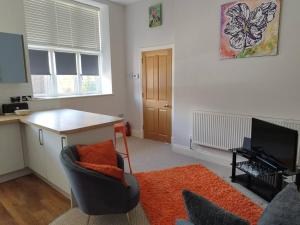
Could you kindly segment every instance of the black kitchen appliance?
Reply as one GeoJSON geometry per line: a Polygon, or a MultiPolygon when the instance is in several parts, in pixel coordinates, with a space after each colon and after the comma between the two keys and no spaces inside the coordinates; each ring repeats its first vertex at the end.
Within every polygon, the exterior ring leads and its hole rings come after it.
{"type": "Polygon", "coordinates": [[[2,107],[2,113],[5,115],[13,114],[16,110],[24,110],[29,109],[28,104],[29,103],[12,103],[10,104],[3,104],[2,107]]]}

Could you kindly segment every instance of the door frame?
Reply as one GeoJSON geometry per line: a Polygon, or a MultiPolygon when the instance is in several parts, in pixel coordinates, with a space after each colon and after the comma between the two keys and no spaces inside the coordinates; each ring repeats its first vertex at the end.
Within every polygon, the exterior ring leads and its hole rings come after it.
{"type": "Polygon", "coordinates": [[[140,118],[141,118],[140,122],[142,126],[141,131],[141,137],[144,138],[144,130],[143,126],[144,120],[143,99],[142,95],[143,91],[143,67],[142,62],[143,52],[150,51],[156,51],[161,50],[172,49],[172,104],[171,123],[171,144],[173,143],[174,117],[174,113],[175,109],[174,104],[174,84],[175,64],[175,46],[174,44],[170,44],[168,45],[162,45],[150,47],[144,47],[139,49],[139,71],[140,77],[139,82],[140,94],[139,92],[140,106],[140,118]]]}

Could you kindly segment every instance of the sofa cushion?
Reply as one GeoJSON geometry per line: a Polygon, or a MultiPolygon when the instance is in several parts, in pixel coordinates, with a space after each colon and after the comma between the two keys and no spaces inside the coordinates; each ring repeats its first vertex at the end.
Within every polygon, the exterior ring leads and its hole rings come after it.
{"type": "Polygon", "coordinates": [[[289,184],[278,194],[275,197],[269,204],[264,212],[257,225],[300,225],[300,195],[295,184],[289,184]]]}
{"type": "Polygon", "coordinates": [[[204,198],[193,193],[185,190],[183,194],[186,206],[190,220],[195,225],[249,225],[249,222],[246,221],[219,207],[213,203],[204,198]]]}
{"type": "Polygon", "coordinates": [[[109,140],[104,142],[96,144],[90,145],[76,145],[79,156],[79,160],[78,161],[86,163],[99,164],[109,165],[113,166],[117,166],[117,154],[112,140],[109,140]]]}
{"type": "Polygon", "coordinates": [[[125,180],[124,175],[124,171],[121,169],[115,166],[107,165],[95,164],[76,161],[77,164],[82,167],[86,169],[92,170],[100,173],[104,175],[112,177],[120,181],[126,186],[128,186],[125,180]]]}

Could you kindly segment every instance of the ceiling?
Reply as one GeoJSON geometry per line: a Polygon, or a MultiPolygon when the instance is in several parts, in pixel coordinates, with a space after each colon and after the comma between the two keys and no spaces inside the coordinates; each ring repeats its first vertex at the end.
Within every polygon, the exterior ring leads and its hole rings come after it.
{"type": "Polygon", "coordinates": [[[123,5],[127,5],[137,2],[142,0],[110,0],[110,1],[118,3],[123,5]]]}

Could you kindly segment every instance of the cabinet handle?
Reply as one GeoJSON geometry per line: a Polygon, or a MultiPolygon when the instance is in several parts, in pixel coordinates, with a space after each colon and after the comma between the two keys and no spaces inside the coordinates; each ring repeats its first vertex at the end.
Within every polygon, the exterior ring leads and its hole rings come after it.
{"type": "Polygon", "coordinates": [[[40,145],[44,145],[43,134],[43,130],[41,129],[39,129],[39,141],[40,145]]]}
{"type": "Polygon", "coordinates": [[[66,139],[66,137],[61,137],[61,144],[62,150],[63,150],[65,146],[64,147],[64,142],[66,139]]]}

